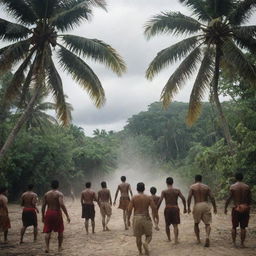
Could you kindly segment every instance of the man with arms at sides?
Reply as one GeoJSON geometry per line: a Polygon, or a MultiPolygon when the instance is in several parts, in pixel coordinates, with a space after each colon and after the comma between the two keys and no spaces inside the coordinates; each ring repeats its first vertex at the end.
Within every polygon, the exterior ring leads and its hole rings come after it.
{"type": "Polygon", "coordinates": [[[8,229],[11,227],[10,222],[9,216],[8,214],[8,210],[7,203],[8,205],[8,200],[7,196],[8,192],[6,187],[2,187],[1,189],[0,187],[0,232],[3,232],[4,234],[4,243],[7,243],[8,241],[7,237],[8,235],[8,229]]]}
{"type": "Polygon", "coordinates": [[[135,238],[136,236],[136,241],[137,247],[139,251],[139,254],[142,255],[142,244],[146,255],[149,255],[149,250],[148,246],[152,239],[152,222],[149,213],[149,207],[151,207],[152,211],[153,219],[156,220],[158,219],[157,207],[153,201],[150,196],[144,194],[145,187],[144,183],[141,182],[137,184],[137,188],[138,194],[132,197],[128,207],[128,222],[130,222],[130,216],[131,218],[132,211],[134,208],[133,226],[133,230],[135,238]],[[145,243],[142,243],[142,236],[144,235],[146,236],[145,243]]]}
{"type": "Polygon", "coordinates": [[[70,222],[70,218],[64,203],[63,198],[63,194],[58,190],[59,184],[58,180],[53,180],[51,184],[52,189],[45,194],[43,198],[42,209],[42,221],[44,224],[43,233],[46,233],[45,238],[46,245],[46,249],[45,252],[49,254],[49,245],[52,231],[57,232],[58,232],[58,250],[61,251],[62,249],[64,227],[62,215],[62,209],[66,216],[68,223],[70,222]],[[45,212],[47,206],[47,210],[45,214],[45,212]]]}
{"type": "Polygon", "coordinates": [[[112,202],[110,190],[108,188],[107,190],[107,185],[105,181],[104,181],[100,183],[102,188],[99,192],[98,190],[98,202],[99,204],[102,217],[103,232],[104,231],[109,231],[108,224],[109,223],[112,212],[111,205],[112,207],[112,202]]]}
{"type": "Polygon", "coordinates": [[[95,232],[95,207],[93,202],[95,201],[98,202],[98,200],[96,194],[91,188],[91,182],[87,182],[85,185],[86,189],[82,191],[81,196],[82,214],[82,218],[86,219],[85,220],[85,227],[87,235],[89,234],[89,219],[91,219],[92,231],[93,235],[95,232]]]}
{"type": "Polygon", "coordinates": [[[173,187],[173,178],[169,177],[166,179],[167,189],[163,191],[162,190],[161,197],[157,206],[159,210],[161,204],[164,198],[166,204],[164,212],[166,227],[166,232],[168,239],[168,241],[171,241],[170,232],[170,225],[173,225],[174,230],[175,244],[178,244],[178,235],[179,231],[178,228],[178,224],[180,224],[180,211],[178,205],[178,198],[180,197],[183,203],[184,207],[184,214],[187,212],[186,207],[186,201],[180,190],[173,187]]]}
{"type": "Polygon", "coordinates": [[[234,204],[234,206],[232,210],[232,238],[234,246],[236,246],[236,242],[237,228],[240,224],[241,232],[241,247],[243,248],[245,247],[244,243],[246,236],[246,227],[248,227],[249,220],[250,214],[251,196],[251,192],[249,186],[243,182],[243,174],[238,172],[235,176],[236,180],[236,183],[231,186],[230,189],[230,194],[226,201],[224,213],[227,214],[227,208],[231,200],[233,200],[234,204]]]}
{"type": "MultiPolygon", "coordinates": [[[[151,198],[154,202],[157,208],[160,198],[160,197],[156,195],[157,189],[154,187],[152,187],[150,188],[151,198]]],[[[158,224],[159,226],[159,220],[155,221],[154,219],[155,230],[159,231],[160,230],[158,224]]]]}
{"type": "Polygon", "coordinates": [[[214,212],[216,215],[217,213],[217,209],[214,197],[209,187],[206,185],[202,183],[202,176],[200,175],[196,175],[195,178],[195,184],[193,184],[190,188],[188,199],[188,213],[192,212],[190,207],[192,198],[193,196],[194,198],[194,206],[193,210],[194,224],[194,229],[198,243],[201,243],[200,239],[200,235],[199,224],[201,220],[204,222],[206,231],[206,236],[205,247],[209,247],[210,246],[210,242],[209,237],[210,237],[211,227],[210,225],[212,221],[211,208],[208,202],[208,199],[210,199],[213,206],[214,212]]]}
{"type": "Polygon", "coordinates": [[[126,178],[127,177],[123,176],[121,178],[122,183],[118,185],[118,187],[116,191],[114,202],[114,206],[115,206],[117,197],[120,190],[121,197],[120,195],[120,201],[119,206],[118,208],[123,210],[123,217],[125,228],[125,230],[127,230],[129,225],[127,218],[127,214],[128,206],[130,201],[129,192],[132,198],[133,195],[130,184],[128,183],[126,183],[126,178]]]}
{"type": "Polygon", "coordinates": [[[21,233],[20,244],[23,243],[23,238],[27,227],[32,226],[34,227],[34,241],[38,240],[37,239],[37,235],[38,231],[37,226],[38,226],[37,219],[37,213],[39,213],[39,211],[36,205],[38,201],[38,197],[36,193],[33,192],[33,184],[30,184],[29,183],[27,192],[23,193],[21,197],[21,206],[23,207],[22,218],[23,227],[21,229],[21,233]]]}

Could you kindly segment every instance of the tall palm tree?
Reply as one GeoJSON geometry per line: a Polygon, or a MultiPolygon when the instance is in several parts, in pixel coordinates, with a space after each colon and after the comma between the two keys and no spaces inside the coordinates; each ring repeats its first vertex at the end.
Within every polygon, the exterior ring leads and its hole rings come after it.
{"type": "Polygon", "coordinates": [[[3,73],[11,69],[15,66],[19,65],[7,90],[6,99],[10,100],[16,96],[18,91],[22,90],[24,96],[27,92],[29,87],[33,87],[35,92],[28,105],[26,110],[16,124],[0,152],[0,160],[7,150],[12,144],[17,134],[22,126],[26,121],[32,110],[40,91],[45,87],[51,90],[56,102],[58,118],[66,125],[69,121],[68,110],[63,89],[62,81],[54,62],[53,54],[56,53],[56,57],[62,69],[68,72],[79,85],[86,90],[97,107],[103,106],[105,99],[104,90],[99,79],[95,73],[81,57],[89,58],[96,61],[104,64],[119,76],[126,70],[125,63],[115,50],[109,45],[100,40],[65,34],[61,34],[79,25],[84,21],[88,21],[92,14],[92,7],[106,8],[105,0],[10,0],[0,0],[0,4],[4,6],[8,13],[12,15],[17,21],[16,24],[0,18],[0,39],[13,42],[0,50],[0,73],[3,73]]]}
{"type": "Polygon", "coordinates": [[[198,69],[198,71],[190,97],[189,108],[187,118],[187,122],[191,125],[196,121],[200,114],[202,101],[206,92],[212,89],[214,101],[216,105],[226,141],[230,148],[232,148],[232,142],[228,124],[225,118],[219,98],[218,88],[220,72],[221,68],[228,67],[238,73],[249,81],[255,83],[256,79],[255,66],[245,57],[244,50],[255,52],[256,46],[256,41],[254,37],[256,33],[256,26],[252,25],[242,26],[248,20],[252,13],[252,8],[256,6],[256,0],[250,0],[239,1],[231,0],[179,0],[192,10],[192,16],[186,16],[179,12],[164,12],[148,21],[145,28],[145,35],[150,38],[160,33],[170,34],[183,36],[185,35],[189,37],[159,52],[150,64],[146,72],[146,78],[151,79],[165,67],[172,64],[177,61],[182,60],[179,66],[171,76],[162,91],[161,98],[164,106],[168,106],[176,93],[181,89],[185,81],[195,74],[198,69]]]}

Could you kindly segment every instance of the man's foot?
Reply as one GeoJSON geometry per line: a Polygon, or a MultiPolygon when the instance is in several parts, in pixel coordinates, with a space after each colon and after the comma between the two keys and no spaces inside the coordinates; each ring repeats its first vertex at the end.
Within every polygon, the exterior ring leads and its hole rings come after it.
{"type": "Polygon", "coordinates": [[[58,247],[58,252],[60,252],[64,249],[62,247],[58,247]]]}
{"type": "Polygon", "coordinates": [[[237,246],[236,242],[232,241],[234,242],[232,243],[234,248],[237,248],[237,246]]]}
{"type": "Polygon", "coordinates": [[[198,244],[201,244],[201,240],[199,239],[198,238],[196,243],[198,244]]]}
{"type": "Polygon", "coordinates": [[[143,247],[145,252],[145,255],[149,255],[149,251],[148,244],[147,243],[143,243],[143,247]]]}
{"type": "Polygon", "coordinates": [[[177,240],[176,239],[174,243],[175,245],[179,244],[179,241],[177,240]]]}
{"type": "Polygon", "coordinates": [[[4,240],[4,244],[8,244],[9,241],[8,240],[4,240]]]}
{"type": "Polygon", "coordinates": [[[49,249],[45,249],[45,253],[49,253],[49,249]]]}
{"type": "Polygon", "coordinates": [[[128,228],[129,227],[125,226],[125,230],[128,230],[128,228]]]}
{"type": "Polygon", "coordinates": [[[157,231],[159,231],[160,230],[158,226],[156,226],[155,229],[157,231]]]}
{"type": "Polygon", "coordinates": [[[241,248],[246,248],[245,244],[241,243],[241,248]]]}
{"type": "Polygon", "coordinates": [[[106,231],[110,231],[111,230],[107,227],[106,226],[106,231]]]}
{"type": "Polygon", "coordinates": [[[210,241],[208,237],[205,242],[204,248],[205,247],[210,247],[210,241]]]}
{"type": "Polygon", "coordinates": [[[20,244],[23,244],[25,242],[21,241],[20,240],[20,244]]]}

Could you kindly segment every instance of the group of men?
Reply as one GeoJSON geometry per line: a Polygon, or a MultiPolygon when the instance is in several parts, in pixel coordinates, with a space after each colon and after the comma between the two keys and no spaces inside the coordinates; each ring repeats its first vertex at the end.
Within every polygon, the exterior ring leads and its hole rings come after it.
{"type": "MultiPolygon", "coordinates": [[[[218,213],[214,197],[209,187],[202,183],[202,175],[195,175],[195,182],[190,188],[187,203],[185,198],[179,189],[173,187],[173,180],[170,176],[166,179],[167,189],[162,191],[160,198],[156,194],[157,191],[155,187],[150,187],[151,196],[144,194],[145,188],[145,184],[141,182],[137,184],[137,194],[133,196],[130,184],[126,182],[126,176],[121,177],[122,182],[117,188],[113,205],[115,206],[119,191],[120,194],[119,208],[123,210],[123,216],[125,231],[131,226],[131,217],[133,211],[133,231],[139,253],[142,254],[142,246],[147,256],[149,253],[149,244],[152,239],[152,235],[153,223],[158,231],[159,218],[158,211],[164,198],[165,204],[164,214],[167,239],[171,242],[170,226],[173,225],[174,235],[174,241],[177,245],[179,232],[178,227],[180,223],[180,212],[178,204],[178,197],[183,201],[183,214],[191,212],[191,201],[194,197],[193,219],[194,217],[194,229],[198,244],[200,241],[200,235],[199,224],[202,220],[206,228],[206,234],[205,247],[209,247],[210,243],[211,221],[212,221],[211,208],[208,199],[212,203],[214,214],[218,213]],[[145,235],[145,241],[142,243],[142,235],[145,235]],[[149,210],[149,209],[151,207],[153,222],[149,210]]],[[[63,235],[64,227],[62,215],[62,210],[66,216],[68,222],[71,221],[63,200],[63,194],[58,190],[59,182],[55,179],[51,184],[52,189],[45,194],[42,201],[42,221],[44,225],[43,231],[45,235],[46,248],[45,253],[49,252],[49,245],[52,231],[58,232],[58,241],[59,251],[62,250],[63,235]]],[[[246,235],[246,227],[248,226],[251,201],[251,194],[249,186],[242,182],[244,176],[240,173],[236,173],[236,183],[230,187],[230,194],[226,202],[224,211],[227,215],[227,208],[231,200],[235,203],[232,212],[232,239],[235,246],[236,242],[237,227],[240,226],[241,230],[241,245],[243,248],[246,235]]],[[[101,183],[102,189],[97,193],[91,189],[91,183],[87,182],[81,194],[82,218],[85,218],[85,228],[88,235],[89,231],[89,220],[91,220],[92,232],[95,233],[95,208],[94,203],[96,201],[101,211],[103,231],[110,231],[108,225],[112,212],[112,200],[110,191],[107,187],[106,181],[101,183]]],[[[22,218],[23,226],[21,230],[21,234],[20,243],[23,243],[23,237],[27,227],[34,226],[34,239],[36,242],[37,236],[37,214],[39,211],[37,207],[38,196],[33,191],[33,185],[28,185],[28,191],[22,194],[21,199],[21,204],[23,207],[22,218]]],[[[7,201],[7,188],[0,188],[0,232],[4,232],[4,240],[7,242],[8,229],[10,228],[10,220],[8,214],[7,201]]]]}

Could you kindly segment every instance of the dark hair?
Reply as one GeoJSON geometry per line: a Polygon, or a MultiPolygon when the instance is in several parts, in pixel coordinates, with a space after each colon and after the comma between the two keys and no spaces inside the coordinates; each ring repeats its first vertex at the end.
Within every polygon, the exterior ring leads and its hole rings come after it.
{"type": "Polygon", "coordinates": [[[59,185],[59,181],[57,180],[53,180],[51,183],[51,187],[54,189],[58,189],[59,185]]]}
{"type": "Polygon", "coordinates": [[[137,191],[140,192],[144,192],[145,188],[145,184],[141,182],[140,181],[137,185],[137,191]]]}
{"type": "Polygon", "coordinates": [[[86,182],[85,185],[86,188],[91,188],[91,182],[86,182]]]}
{"type": "Polygon", "coordinates": [[[34,186],[33,184],[30,184],[27,186],[29,191],[33,190],[34,186]]]}
{"type": "Polygon", "coordinates": [[[197,182],[201,182],[202,180],[202,175],[195,175],[195,181],[197,182]]]}
{"type": "Polygon", "coordinates": [[[125,176],[121,176],[121,181],[124,182],[126,181],[126,177],[125,176]]]}
{"type": "Polygon", "coordinates": [[[166,181],[167,185],[173,185],[173,178],[172,177],[168,177],[167,179],[166,177],[166,181]]]}
{"type": "Polygon", "coordinates": [[[101,186],[102,188],[106,188],[107,186],[106,182],[104,180],[102,183],[101,181],[101,186]]]}
{"type": "Polygon", "coordinates": [[[7,191],[7,187],[1,187],[0,190],[0,194],[2,194],[7,191]]]}
{"type": "Polygon", "coordinates": [[[150,190],[151,194],[155,195],[157,191],[158,190],[154,187],[151,187],[150,190]]]}
{"type": "Polygon", "coordinates": [[[243,179],[244,178],[242,173],[237,173],[236,172],[235,177],[237,181],[242,181],[243,179]]]}

